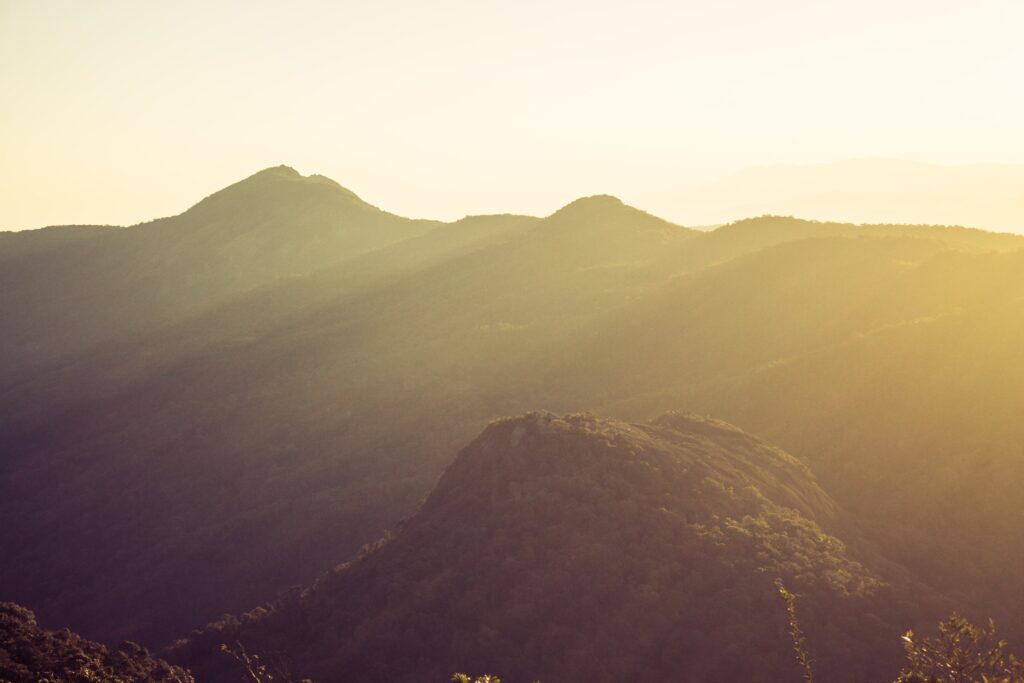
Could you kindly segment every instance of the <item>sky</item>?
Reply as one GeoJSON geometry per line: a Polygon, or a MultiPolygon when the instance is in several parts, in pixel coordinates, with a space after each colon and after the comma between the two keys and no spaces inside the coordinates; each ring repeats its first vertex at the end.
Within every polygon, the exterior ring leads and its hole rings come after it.
{"type": "Polygon", "coordinates": [[[691,1],[461,0],[345,2],[0,0],[0,229],[72,223],[127,224],[180,212],[211,192],[267,166],[282,164],[333,178],[372,203],[405,216],[451,219],[467,214],[505,212],[545,215],[578,196],[607,192],[637,203],[753,166],[818,163],[876,157],[945,164],[1024,163],[1023,3],[1018,0],[743,0],[691,1]]]}

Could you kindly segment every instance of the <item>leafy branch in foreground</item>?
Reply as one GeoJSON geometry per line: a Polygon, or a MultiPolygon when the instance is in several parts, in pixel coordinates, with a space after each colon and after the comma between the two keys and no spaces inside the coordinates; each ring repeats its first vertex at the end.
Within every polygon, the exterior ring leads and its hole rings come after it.
{"type": "Polygon", "coordinates": [[[796,597],[784,585],[781,579],[776,579],[775,584],[786,605],[789,631],[797,659],[802,669],[805,683],[813,683],[813,672],[810,658],[806,648],[806,640],[798,621],[796,611],[796,597]]]}
{"type": "MultiPolygon", "coordinates": [[[[249,654],[240,641],[236,641],[236,648],[231,648],[225,643],[221,644],[220,651],[233,658],[243,670],[246,681],[250,683],[270,683],[276,680],[282,683],[291,683],[292,679],[291,675],[284,663],[279,661],[273,668],[268,667],[268,663],[258,654],[249,654]]],[[[301,683],[313,683],[308,679],[302,679],[301,683]]],[[[501,683],[495,679],[494,683],[501,683]]]]}
{"type": "Polygon", "coordinates": [[[908,631],[903,637],[907,660],[907,667],[899,676],[896,683],[1024,683],[1024,663],[1007,651],[1007,642],[997,639],[994,622],[990,619],[987,629],[972,624],[961,615],[955,614],[939,624],[939,636],[935,639],[927,638],[915,642],[913,631],[908,631]]]}

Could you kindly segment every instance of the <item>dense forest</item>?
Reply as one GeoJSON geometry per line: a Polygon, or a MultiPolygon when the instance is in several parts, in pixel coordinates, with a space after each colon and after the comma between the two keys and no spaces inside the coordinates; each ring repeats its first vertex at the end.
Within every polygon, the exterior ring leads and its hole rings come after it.
{"type": "MultiPolygon", "coordinates": [[[[992,616],[1011,643],[1024,643],[1024,523],[1017,495],[1024,475],[1020,341],[1024,336],[1024,237],[955,227],[838,224],[763,215],[702,232],[677,226],[607,196],[582,197],[547,217],[477,216],[450,223],[402,218],[371,206],[330,179],[276,166],[218,192],[179,215],[125,228],[76,226],[3,234],[0,250],[0,598],[27,606],[46,628],[66,627],[107,647],[128,639],[192,668],[200,680],[234,681],[240,652],[253,652],[313,680],[446,680],[453,671],[496,672],[507,680],[612,680],[648,676],[710,681],[799,679],[774,579],[800,596],[801,619],[820,680],[891,680],[900,673],[903,631],[927,632],[954,610],[977,624],[992,616]]],[[[81,640],[90,660],[111,668],[111,654],[81,640]]]]}

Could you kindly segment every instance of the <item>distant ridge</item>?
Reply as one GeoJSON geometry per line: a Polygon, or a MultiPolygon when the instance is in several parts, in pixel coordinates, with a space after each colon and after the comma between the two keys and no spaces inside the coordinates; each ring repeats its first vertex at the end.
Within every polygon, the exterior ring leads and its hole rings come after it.
{"type": "Polygon", "coordinates": [[[697,224],[716,224],[764,214],[796,215],[804,218],[856,223],[917,224],[951,224],[1024,234],[1024,166],[1001,164],[941,165],[893,159],[854,159],[835,163],[774,165],[754,167],[715,181],[644,196],[644,200],[664,214],[697,224]]]}

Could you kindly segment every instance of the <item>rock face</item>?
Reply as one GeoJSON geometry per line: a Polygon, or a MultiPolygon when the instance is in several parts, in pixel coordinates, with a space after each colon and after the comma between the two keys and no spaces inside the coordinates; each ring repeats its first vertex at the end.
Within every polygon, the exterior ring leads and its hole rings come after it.
{"type": "Polygon", "coordinates": [[[40,681],[108,681],[119,683],[139,682],[168,683],[194,683],[192,676],[186,671],[153,656],[144,648],[128,641],[112,652],[102,645],[84,639],[69,630],[49,631],[39,627],[32,612],[14,603],[0,603],[0,681],[12,683],[36,683],[40,681]]]}
{"type": "Polygon", "coordinates": [[[219,651],[223,643],[266,655],[283,668],[316,681],[444,681],[454,670],[496,671],[508,680],[589,681],[655,680],[766,681],[798,678],[786,631],[785,613],[772,582],[779,577],[800,594],[811,647],[822,654],[818,670],[832,680],[862,680],[892,671],[898,658],[898,626],[904,616],[885,579],[853,557],[842,542],[822,529],[836,526],[837,508],[800,460],[726,423],[674,413],[644,425],[602,420],[589,416],[534,413],[493,423],[456,458],[419,511],[391,537],[282,601],[212,625],[173,647],[170,658],[193,666],[203,680],[238,681],[239,670],[219,651]]]}

